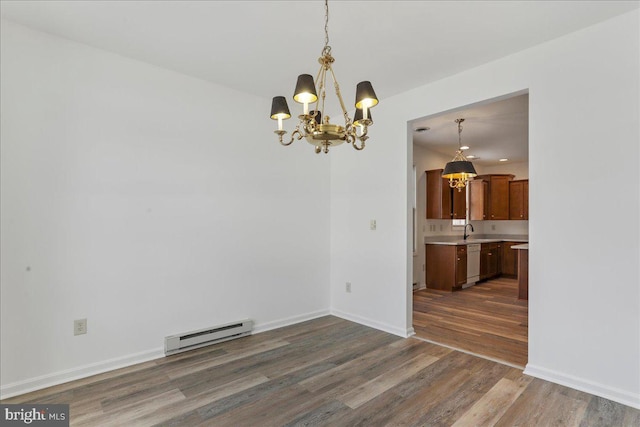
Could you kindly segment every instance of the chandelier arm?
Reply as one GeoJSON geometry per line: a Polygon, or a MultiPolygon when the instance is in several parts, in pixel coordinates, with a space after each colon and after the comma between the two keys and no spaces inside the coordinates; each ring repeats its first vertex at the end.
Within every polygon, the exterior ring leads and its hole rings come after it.
{"type": "Polygon", "coordinates": [[[354,143],[357,137],[354,129],[350,128],[347,128],[345,131],[345,142],[348,144],[354,143]]]}
{"type": "Polygon", "coordinates": [[[303,125],[303,128],[305,135],[312,133],[314,129],[313,124],[315,120],[314,118],[309,118],[311,119],[305,119],[301,120],[301,124],[303,125]]]}
{"type": "Polygon", "coordinates": [[[357,137],[361,142],[362,144],[360,149],[359,150],[363,149],[365,145],[365,141],[369,138],[367,134],[368,134],[368,128],[365,124],[363,127],[362,125],[362,131],[361,135],[357,137]]]}
{"type": "Polygon", "coordinates": [[[279,135],[279,140],[280,144],[284,146],[288,146],[292,144],[297,137],[298,140],[302,139],[302,135],[300,132],[298,127],[296,127],[296,128],[292,133],[289,142],[284,142],[283,139],[284,131],[278,133],[279,135]]]}
{"type": "Polygon", "coordinates": [[[360,140],[361,142],[361,144],[359,148],[356,141],[355,140],[352,144],[353,148],[359,151],[363,150],[365,147],[365,142],[364,140],[360,140]]]}

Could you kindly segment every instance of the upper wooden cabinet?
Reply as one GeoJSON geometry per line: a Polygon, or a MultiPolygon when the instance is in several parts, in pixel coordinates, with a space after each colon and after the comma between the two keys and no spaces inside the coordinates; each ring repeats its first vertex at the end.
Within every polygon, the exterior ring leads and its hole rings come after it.
{"type": "MultiPolygon", "coordinates": [[[[455,189],[451,189],[452,193],[452,219],[466,219],[466,189],[460,189],[462,190],[455,189]]],[[[449,185],[448,182],[447,180],[447,185],[449,185]]]]}
{"type": "Polygon", "coordinates": [[[528,180],[516,180],[509,183],[509,219],[514,220],[528,220],[528,180]]]}
{"type": "Polygon", "coordinates": [[[489,190],[489,208],[490,214],[489,219],[494,220],[509,220],[509,182],[513,179],[514,175],[490,175],[489,190]]]}
{"type": "Polygon", "coordinates": [[[426,219],[466,219],[466,190],[458,191],[450,187],[448,179],[441,177],[443,169],[432,170],[426,171],[426,219]]]}
{"type": "Polygon", "coordinates": [[[469,189],[469,210],[470,220],[486,220],[489,213],[489,193],[487,181],[481,180],[473,180],[468,183],[469,189]]]}
{"type": "MultiPolygon", "coordinates": [[[[491,175],[481,175],[475,178],[476,181],[483,181],[487,183],[487,191],[485,196],[488,195],[488,201],[487,197],[483,197],[482,204],[483,206],[482,219],[489,220],[509,220],[509,184],[515,175],[507,174],[493,174],[491,175]]],[[[473,198],[473,192],[470,196],[471,203],[480,203],[478,196],[473,198]]],[[[478,211],[479,207],[475,206],[471,206],[471,211],[478,211]]],[[[477,213],[475,218],[470,219],[480,219],[477,213]]],[[[477,190],[479,195],[481,190],[477,190]]]]}
{"type": "Polygon", "coordinates": [[[426,219],[452,219],[452,213],[451,208],[452,206],[452,195],[448,180],[442,178],[442,169],[426,171],[426,219]]]}

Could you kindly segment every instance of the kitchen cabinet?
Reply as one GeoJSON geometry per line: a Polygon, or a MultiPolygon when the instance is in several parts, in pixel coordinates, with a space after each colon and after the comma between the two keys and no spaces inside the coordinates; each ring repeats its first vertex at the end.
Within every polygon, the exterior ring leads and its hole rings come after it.
{"type": "Polygon", "coordinates": [[[491,175],[489,183],[489,220],[509,220],[509,182],[513,179],[514,175],[491,175]]]}
{"type": "Polygon", "coordinates": [[[466,245],[448,245],[426,244],[426,288],[433,289],[451,291],[461,289],[467,280],[467,250],[466,245]]]}
{"type": "Polygon", "coordinates": [[[503,242],[503,246],[501,267],[501,271],[503,275],[511,277],[517,277],[517,250],[512,249],[512,246],[517,245],[522,243],[518,242],[503,242]]]}
{"type": "Polygon", "coordinates": [[[466,190],[459,191],[450,187],[448,179],[442,178],[442,169],[430,170],[426,172],[426,219],[466,219],[466,190]]]}
{"type": "Polygon", "coordinates": [[[468,182],[469,194],[469,210],[470,220],[486,220],[489,212],[489,207],[488,203],[489,199],[489,186],[487,181],[483,180],[474,180],[468,182]]]}
{"type": "Polygon", "coordinates": [[[426,171],[426,219],[451,219],[452,215],[451,211],[452,209],[452,193],[447,179],[442,179],[442,169],[432,170],[426,171]]]}
{"type": "Polygon", "coordinates": [[[499,258],[498,253],[498,243],[484,243],[481,245],[480,260],[480,280],[491,279],[499,274],[498,261],[499,258]]]}
{"type": "MultiPolygon", "coordinates": [[[[518,268],[517,272],[518,278],[518,299],[524,300],[528,300],[528,245],[526,249],[522,248],[518,248],[516,251],[518,252],[518,268]]],[[[523,244],[518,246],[524,246],[523,244]]]]}
{"type": "Polygon", "coordinates": [[[528,180],[517,180],[509,182],[509,219],[514,220],[528,220],[528,180]]]}
{"type": "Polygon", "coordinates": [[[456,283],[456,289],[461,289],[463,285],[467,283],[467,260],[468,262],[467,253],[467,247],[462,245],[460,246],[456,246],[456,273],[455,277],[456,283]]]}
{"type": "Polygon", "coordinates": [[[457,189],[452,189],[452,219],[466,219],[466,188],[459,190],[457,189]]]}
{"type": "MultiPolygon", "coordinates": [[[[485,175],[477,176],[475,180],[481,180],[486,182],[488,187],[488,202],[484,213],[483,214],[485,220],[509,220],[509,184],[514,177],[514,175],[508,174],[493,174],[491,175],[485,175]]],[[[485,203],[483,199],[483,204],[485,203]]]]}

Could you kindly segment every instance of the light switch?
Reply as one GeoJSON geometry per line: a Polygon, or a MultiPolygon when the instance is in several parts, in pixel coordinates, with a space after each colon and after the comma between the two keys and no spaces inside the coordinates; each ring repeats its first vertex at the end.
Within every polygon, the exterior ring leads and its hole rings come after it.
{"type": "Polygon", "coordinates": [[[370,229],[372,230],[376,230],[377,226],[376,224],[376,220],[375,219],[371,219],[373,220],[370,220],[370,229]]]}

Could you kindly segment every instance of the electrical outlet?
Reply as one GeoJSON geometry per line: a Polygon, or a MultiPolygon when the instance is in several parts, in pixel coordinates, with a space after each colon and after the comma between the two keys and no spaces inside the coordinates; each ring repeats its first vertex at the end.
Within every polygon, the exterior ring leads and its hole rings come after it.
{"type": "Polygon", "coordinates": [[[372,230],[376,230],[377,226],[376,221],[377,220],[374,219],[370,220],[370,229],[372,230]]]}
{"type": "Polygon", "coordinates": [[[345,290],[347,293],[351,293],[351,282],[346,282],[345,286],[345,290]]]}
{"type": "Polygon", "coordinates": [[[491,226],[492,231],[495,231],[496,230],[496,226],[494,225],[491,226]]]}
{"type": "Polygon", "coordinates": [[[79,335],[86,334],[87,332],[87,320],[86,318],[84,319],[79,319],[74,321],[74,335],[79,335]]]}

